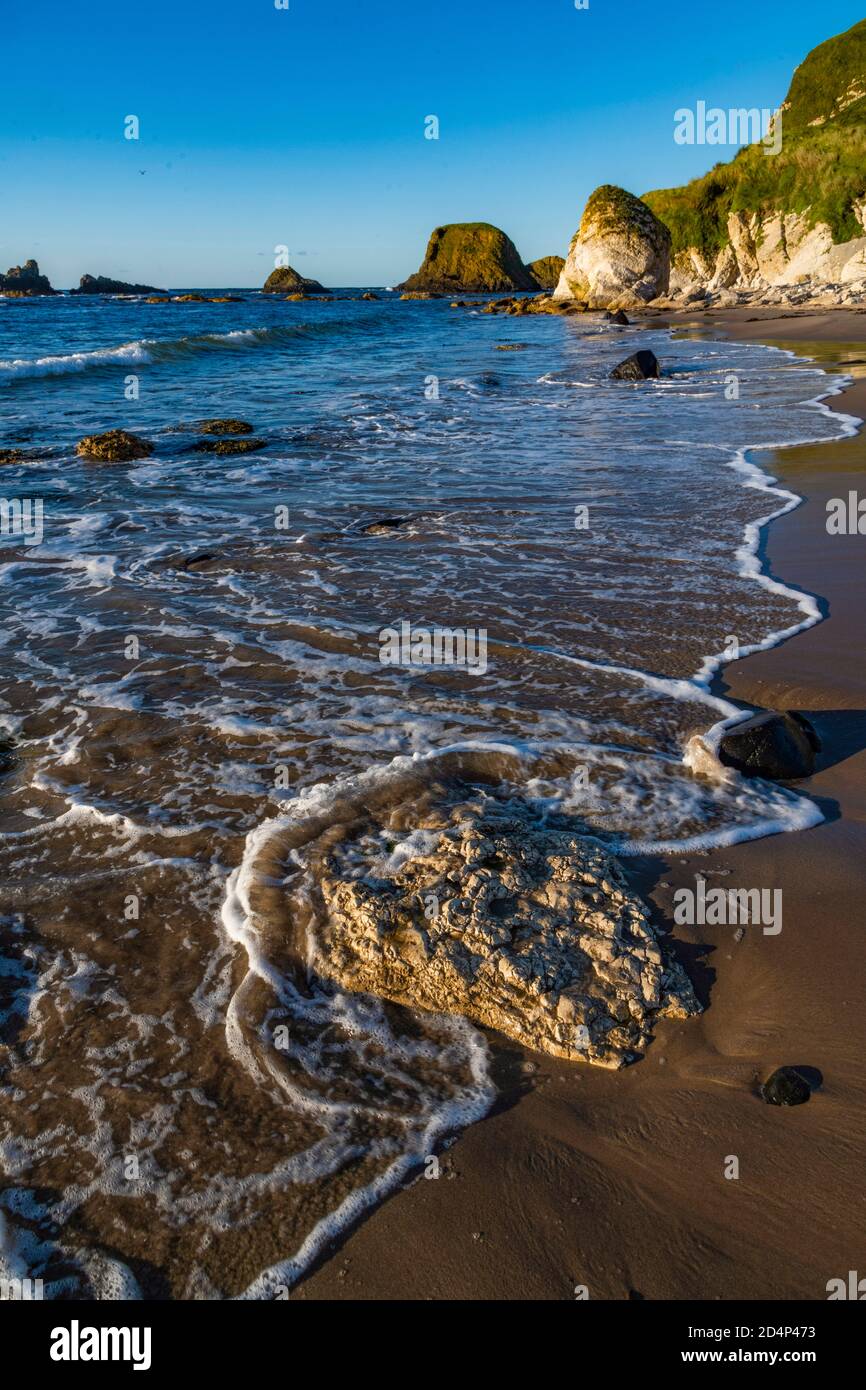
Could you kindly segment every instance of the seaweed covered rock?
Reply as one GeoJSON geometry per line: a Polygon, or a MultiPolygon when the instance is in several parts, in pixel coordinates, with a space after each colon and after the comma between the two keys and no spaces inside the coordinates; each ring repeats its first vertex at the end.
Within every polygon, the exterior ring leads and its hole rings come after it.
{"type": "Polygon", "coordinates": [[[205,439],[191,446],[194,452],[211,453],[220,456],[231,456],[249,453],[267,447],[267,441],[259,438],[227,438],[225,439],[205,439]]]}
{"type": "Polygon", "coordinates": [[[523,263],[513,243],[504,232],[487,222],[449,224],[435,228],[430,238],[421,269],[396,288],[406,291],[430,291],[447,294],[462,292],[484,293],[511,290],[534,291],[539,287],[530,271],[523,263]]]}
{"type": "Polygon", "coordinates": [[[196,426],[199,432],[206,434],[227,435],[241,435],[253,433],[253,425],[237,418],[214,418],[199,421],[196,426]]]}
{"type": "Polygon", "coordinates": [[[86,273],[81,279],[78,288],[73,289],[69,292],[74,295],[95,294],[118,295],[158,295],[164,293],[159,288],[147,285],[127,283],[102,276],[95,277],[86,273]]]}
{"type": "Polygon", "coordinates": [[[113,430],[85,437],[78,443],[76,451],[78,455],[91,460],[110,462],[124,462],[153,455],[153,445],[145,439],[123,430],[113,430]]]}
{"type": "Polygon", "coordinates": [[[329,294],[330,292],[316,280],[303,277],[290,266],[277,267],[268,277],[263,287],[263,292],[267,293],[298,294],[329,294]]]}
{"type": "Polygon", "coordinates": [[[52,295],[56,293],[50,284],[48,278],[40,273],[38,263],[33,259],[28,259],[23,266],[15,266],[10,268],[5,275],[0,275],[0,292],[23,296],[52,295]]]}
{"type": "Polygon", "coordinates": [[[558,255],[551,255],[536,260],[530,263],[527,268],[540,289],[549,290],[555,289],[565,265],[565,258],[558,255]]]}
{"type": "Polygon", "coordinates": [[[555,298],[583,300],[596,307],[606,307],[614,301],[628,300],[627,304],[619,303],[619,307],[639,306],[669,291],[671,250],[671,233],[644,202],[614,185],[603,185],[592,194],[586,205],[578,231],[573,239],[555,293],[555,298]]]}
{"type": "Polygon", "coordinates": [[[364,874],[359,862],[378,834],[362,821],[352,832],[352,839],[325,843],[316,879],[323,910],[315,935],[314,971],[346,991],[370,993],[410,1007],[462,1015],[540,1052],[610,1068],[622,1067],[646,1046],[655,1020],[663,1015],[685,1018],[700,1011],[688,979],[658,941],[643,903],[629,890],[619,864],[594,841],[578,834],[567,820],[543,822],[520,801],[500,801],[484,794],[419,818],[420,826],[364,874]]]}

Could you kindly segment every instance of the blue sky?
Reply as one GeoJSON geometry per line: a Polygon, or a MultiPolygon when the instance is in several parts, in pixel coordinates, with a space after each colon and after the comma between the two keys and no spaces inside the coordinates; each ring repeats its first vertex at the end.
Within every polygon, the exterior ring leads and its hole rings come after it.
{"type": "Polygon", "coordinates": [[[0,87],[0,260],[3,269],[33,255],[58,288],[75,284],[84,271],[169,286],[250,286],[262,284],[280,244],[300,271],[332,285],[392,284],[417,268],[432,227],[447,221],[488,220],[504,228],[526,260],[566,250],[590,191],[604,181],[639,192],[688,180],[734,150],[680,146],[673,141],[674,111],[703,99],[710,105],[777,107],[793,70],[811,47],[863,18],[863,3],[787,0],[783,7],[743,1],[591,0],[583,11],[570,0],[289,0],[285,11],[269,0],[42,1],[37,10],[13,5],[3,20],[3,81],[0,87]],[[122,136],[128,114],[140,119],[139,141],[122,136]],[[440,140],[424,139],[425,116],[440,120],[440,140]]]}

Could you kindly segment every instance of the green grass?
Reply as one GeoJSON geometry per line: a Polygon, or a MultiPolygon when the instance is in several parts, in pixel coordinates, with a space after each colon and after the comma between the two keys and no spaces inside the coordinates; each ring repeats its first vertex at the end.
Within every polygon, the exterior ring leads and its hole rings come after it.
{"type": "Polygon", "coordinates": [[[778,155],[768,156],[760,144],[744,148],[729,163],[716,165],[709,173],[680,188],[652,191],[642,198],[671,231],[673,254],[694,246],[711,259],[728,243],[727,221],[730,213],[797,213],[806,215],[808,224],[827,223],[837,244],[864,234],[853,207],[866,196],[866,97],[855,99],[840,112],[839,107],[853,87],[866,89],[866,20],[815,49],[794,74],[783,116],[782,149],[778,155]]]}

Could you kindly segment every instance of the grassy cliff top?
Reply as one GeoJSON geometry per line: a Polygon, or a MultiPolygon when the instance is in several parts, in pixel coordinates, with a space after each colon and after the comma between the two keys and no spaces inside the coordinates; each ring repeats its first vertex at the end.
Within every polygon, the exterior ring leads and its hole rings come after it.
{"type": "Polygon", "coordinates": [[[834,241],[842,242],[864,234],[853,207],[866,196],[866,19],[812,51],[795,72],[782,112],[782,148],[777,155],[768,155],[761,144],[744,147],[730,162],[717,164],[709,173],[679,188],[657,190],[644,195],[644,200],[671,230],[674,254],[693,246],[712,258],[728,243],[727,221],[731,213],[802,213],[812,225],[821,221],[830,227],[834,241]]]}

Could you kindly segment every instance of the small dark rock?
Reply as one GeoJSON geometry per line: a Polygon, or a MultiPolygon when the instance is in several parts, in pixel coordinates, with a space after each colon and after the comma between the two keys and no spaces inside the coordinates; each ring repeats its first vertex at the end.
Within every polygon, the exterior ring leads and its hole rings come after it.
{"type": "Polygon", "coordinates": [[[767,1104],[779,1106],[793,1106],[805,1103],[810,1099],[811,1088],[807,1080],[795,1068],[784,1066],[775,1071],[761,1087],[761,1095],[767,1104]]]}
{"type": "Polygon", "coordinates": [[[604,317],[605,321],[618,325],[627,326],[631,323],[624,311],[619,310],[614,313],[606,311],[604,317]]]}
{"type": "Polygon", "coordinates": [[[767,711],[751,718],[731,729],[722,739],[719,751],[720,762],[736,769],[746,776],[758,776],[770,779],[787,780],[811,776],[815,767],[815,753],[820,750],[820,741],[812,725],[800,713],[767,711]]]}
{"type": "Polygon", "coordinates": [[[242,420],[231,418],[216,418],[199,421],[196,426],[199,432],[206,434],[231,435],[249,434],[253,432],[253,425],[242,420]]]}
{"type": "Polygon", "coordinates": [[[194,452],[211,453],[221,456],[237,455],[259,450],[267,446],[267,441],[262,439],[235,438],[237,439],[210,439],[202,440],[191,446],[194,452]]]}
{"type": "Polygon", "coordinates": [[[637,352],[618,365],[610,374],[612,379],[621,380],[644,380],[660,377],[660,365],[655,355],[652,351],[644,349],[637,352]]]}

